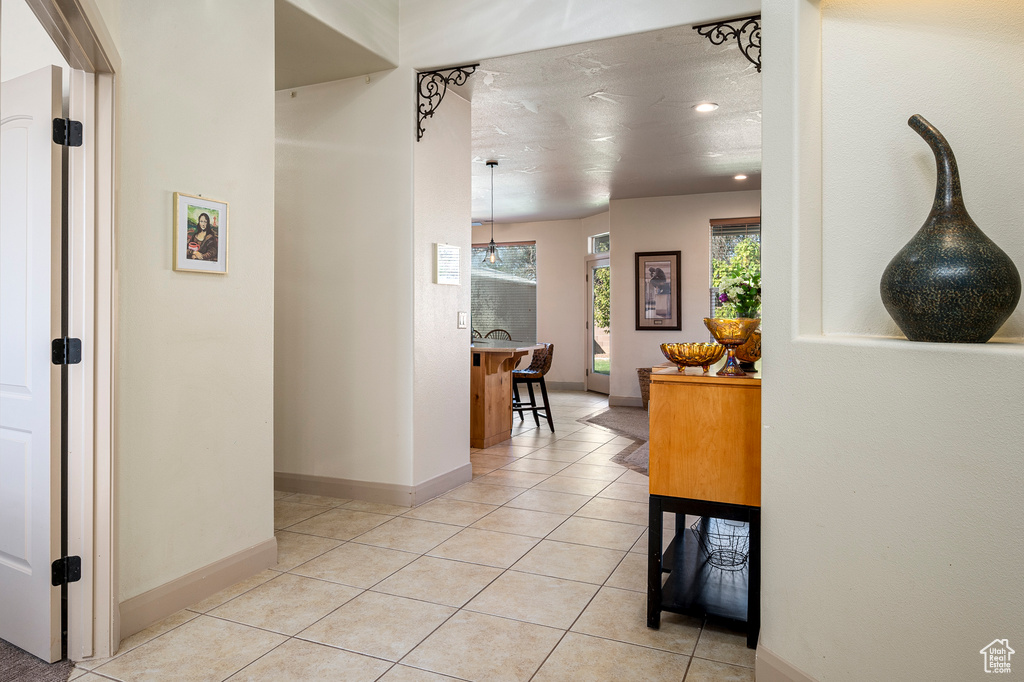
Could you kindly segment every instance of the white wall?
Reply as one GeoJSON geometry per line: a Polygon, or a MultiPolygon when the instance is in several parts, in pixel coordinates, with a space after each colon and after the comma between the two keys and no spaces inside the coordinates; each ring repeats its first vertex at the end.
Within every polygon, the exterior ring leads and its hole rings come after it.
{"type": "Polygon", "coordinates": [[[65,98],[67,95],[69,67],[66,61],[24,0],[9,0],[0,6],[0,26],[3,32],[2,49],[0,56],[0,81],[5,81],[50,65],[57,65],[62,69],[65,98]]]}
{"type": "MultiPolygon", "coordinates": [[[[546,377],[546,383],[568,383],[582,389],[584,378],[585,269],[584,264],[585,249],[580,246],[581,224],[579,220],[565,220],[527,223],[494,224],[494,236],[495,242],[537,241],[537,341],[555,344],[555,351],[551,369],[546,377]]],[[[490,239],[490,225],[473,227],[473,244],[487,244],[490,239]]]]}
{"type": "Polygon", "coordinates": [[[274,211],[274,108],[273,1],[257,0],[211,3],[198,0],[123,0],[117,13],[123,69],[118,75],[118,146],[120,163],[117,189],[118,363],[116,390],[120,544],[120,598],[124,600],[273,537],[272,514],[274,211]],[[230,274],[222,276],[172,271],[172,194],[176,190],[230,202],[230,274]]]}
{"type": "Polygon", "coordinates": [[[392,63],[397,63],[399,56],[399,0],[348,0],[344,3],[323,2],[322,0],[284,0],[383,58],[392,63]]]}
{"type": "Polygon", "coordinates": [[[761,0],[687,0],[589,0],[582,2],[571,0],[400,0],[401,40],[401,62],[420,69],[436,68],[553,47],[689,24],[698,24],[723,18],[758,14],[761,0]]]}
{"type": "Polygon", "coordinates": [[[963,680],[984,678],[980,649],[997,637],[1024,643],[1024,586],[1018,571],[1024,560],[1024,490],[1023,345],[1004,343],[979,345],[929,344],[882,338],[888,331],[875,306],[883,266],[923,222],[932,192],[935,164],[904,121],[915,112],[930,118],[957,147],[969,209],[988,235],[1022,265],[1021,176],[1005,171],[1016,166],[1022,145],[1018,105],[1024,92],[1021,64],[1024,8],[1014,0],[966,3],[835,0],[816,5],[810,2],[765,4],[766,35],[764,85],[764,382],[762,455],[763,549],[761,646],[820,680],[963,680]]]}
{"type": "Polygon", "coordinates": [[[412,485],[414,299],[412,109],[413,73],[402,69],[372,74],[369,84],[362,77],[296,89],[277,93],[276,273],[275,471],[402,485],[412,485]]]}
{"type": "Polygon", "coordinates": [[[457,329],[458,311],[469,312],[471,287],[471,136],[470,103],[454,94],[445,98],[444,107],[431,119],[430,134],[415,146],[414,185],[414,279],[415,295],[414,318],[414,425],[413,479],[416,486],[461,468],[461,476],[454,479],[449,487],[471,479],[468,437],[470,425],[470,328],[457,329]],[[433,283],[435,243],[460,246],[460,282],[458,286],[433,283]]]}
{"type": "Polygon", "coordinates": [[[614,355],[610,397],[621,400],[631,398],[638,404],[641,394],[635,368],[655,366],[666,361],[660,350],[660,344],[668,342],[703,342],[711,339],[702,319],[709,314],[710,257],[709,253],[710,219],[760,216],[760,191],[732,192],[637,199],[614,200],[610,202],[612,289],[612,323],[611,330],[614,355]],[[681,331],[636,331],[635,276],[635,252],[681,251],[681,331]]]}

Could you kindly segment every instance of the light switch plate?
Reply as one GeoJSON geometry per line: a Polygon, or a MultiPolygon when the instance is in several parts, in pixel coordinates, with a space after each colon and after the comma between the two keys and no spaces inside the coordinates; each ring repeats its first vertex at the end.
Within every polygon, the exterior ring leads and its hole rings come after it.
{"type": "Polygon", "coordinates": [[[458,314],[458,329],[464,329],[468,327],[468,312],[459,311],[458,314]]]}

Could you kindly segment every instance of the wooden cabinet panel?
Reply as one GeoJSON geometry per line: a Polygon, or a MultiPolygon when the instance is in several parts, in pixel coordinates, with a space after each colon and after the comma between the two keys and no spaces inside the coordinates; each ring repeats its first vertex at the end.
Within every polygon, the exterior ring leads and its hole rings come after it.
{"type": "Polygon", "coordinates": [[[760,379],[684,375],[674,372],[664,374],[652,374],[650,392],[650,494],[760,507],[760,379]]]}

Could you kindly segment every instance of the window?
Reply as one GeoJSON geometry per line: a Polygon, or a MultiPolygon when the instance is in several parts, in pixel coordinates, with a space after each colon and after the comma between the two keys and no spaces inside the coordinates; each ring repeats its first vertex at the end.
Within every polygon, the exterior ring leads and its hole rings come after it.
{"type": "Polygon", "coordinates": [[[598,235],[591,237],[591,247],[590,252],[593,254],[606,253],[610,251],[610,236],[609,232],[604,234],[598,235]]]}
{"type": "Polygon", "coordinates": [[[497,251],[500,263],[483,265],[488,245],[474,245],[472,251],[471,286],[471,310],[473,335],[482,337],[495,330],[503,330],[508,332],[512,340],[526,344],[536,344],[536,312],[537,308],[536,287],[536,242],[522,242],[507,244],[497,244],[497,251]]]}
{"type": "Polygon", "coordinates": [[[716,285],[716,280],[721,278],[720,274],[724,267],[735,261],[738,247],[740,252],[751,254],[756,253],[756,266],[759,273],[760,265],[760,216],[747,218],[715,219],[710,221],[711,228],[710,245],[710,317],[717,317],[733,312],[727,309],[723,311],[730,304],[719,301],[719,290],[716,285]]]}

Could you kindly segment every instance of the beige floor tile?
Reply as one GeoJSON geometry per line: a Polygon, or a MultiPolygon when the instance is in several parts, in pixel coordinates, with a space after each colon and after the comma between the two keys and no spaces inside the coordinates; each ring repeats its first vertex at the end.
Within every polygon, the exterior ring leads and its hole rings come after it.
{"type": "Polygon", "coordinates": [[[471,454],[470,461],[474,466],[499,468],[508,464],[518,459],[513,456],[489,454],[477,453],[471,454]]]}
{"type": "Polygon", "coordinates": [[[304,564],[293,570],[294,574],[340,583],[359,588],[369,588],[418,558],[418,554],[350,542],[304,564]]]}
{"type": "Polygon", "coordinates": [[[467,526],[498,508],[494,505],[442,497],[432,500],[407,512],[403,517],[462,526],[467,526]]]}
{"type": "Polygon", "coordinates": [[[460,531],[460,527],[451,525],[400,517],[396,518],[356,538],[357,543],[366,544],[422,554],[432,549],[460,531]]]}
{"type": "Polygon", "coordinates": [[[204,613],[280,575],[276,570],[266,570],[233,585],[187,608],[191,611],[204,613]]]}
{"type": "Polygon", "coordinates": [[[349,499],[337,498],[333,497],[308,494],[297,493],[288,498],[288,502],[300,503],[314,506],[329,507],[334,507],[341,506],[352,500],[349,499]]]}
{"type": "Polygon", "coordinates": [[[284,636],[207,616],[200,616],[99,667],[97,673],[132,682],[190,682],[222,680],[251,663],[286,640],[284,636]]]}
{"type": "Polygon", "coordinates": [[[301,504],[291,502],[291,497],[286,499],[275,501],[274,506],[274,523],[275,529],[283,529],[300,522],[315,516],[324,512],[324,507],[301,504]]]}
{"type": "Polygon", "coordinates": [[[547,431],[540,433],[535,431],[515,436],[508,443],[514,446],[527,447],[532,447],[536,448],[552,442],[558,439],[557,435],[547,431]]]}
{"type": "Polygon", "coordinates": [[[647,594],[603,587],[573,626],[573,631],[623,642],[660,649],[691,656],[700,631],[701,620],[666,612],[662,612],[660,629],[656,630],[647,627],[647,594]]]}
{"type": "Polygon", "coordinates": [[[589,456],[585,453],[581,453],[576,451],[562,450],[550,447],[546,447],[537,450],[527,456],[523,459],[530,459],[545,460],[569,463],[573,463],[584,457],[589,456]]]}
{"type": "Polygon", "coordinates": [[[464,609],[567,630],[587,605],[599,588],[595,585],[511,570],[505,572],[466,605],[464,609]]]}
{"type": "Polygon", "coordinates": [[[456,612],[455,608],[389,595],[372,592],[366,592],[304,631],[298,637],[393,661],[397,661],[421,642],[440,625],[456,612]]]}
{"type": "Polygon", "coordinates": [[[609,482],[590,479],[572,477],[561,474],[557,474],[536,485],[536,489],[541,490],[546,490],[591,496],[595,495],[605,488],[609,482]]]}
{"type": "Polygon", "coordinates": [[[209,615],[288,635],[294,635],[358,595],[361,590],[356,588],[290,574],[282,575],[255,588],[217,608],[210,611],[209,615]]]}
{"type": "Polygon", "coordinates": [[[539,540],[521,535],[467,528],[427,553],[432,556],[507,569],[529,551],[539,540]]]}
{"type": "Polygon", "coordinates": [[[617,480],[617,482],[649,486],[649,477],[643,474],[627,469],[617,480]]]}
{"type": "Polygon", "coordinates": [[[570,632],[566,635],[534,677],[533,682],[562,682],[566,680],[605,680],[619,682],[678,682],[686,671],[689,657],[664,651],[596,638],[570,632]]]}
{"type": "Polygon", "coordinates": [[[595,449],[591,454],[596,455],[614,456],[620,453],[627,447],[633,443],[632,442],[623,444],[621,443],[610,442],[595,449]]]}
{"type": "Polygon", "coordinates": [[[584,454],[589,453],[596,449],[600,444],[585,441],[569,440],[564,437],[558,440],[549,447],[555,449],[566,451],[576,451],[584,454]]]}
{"type": "Polygon", "coordinates": [[[620,473],[623,467],[612,460],[613,455],[618,453],[601,453],[593,452],[578,460],[577,464],[582,464],[596,466],[617,467],[620,473]]]}
{"type": "Polygon", "coordinates": [[[547,474],[513,471],[499,469],[474,480],[478,483],[493,484],[507,486],[528,488],[533,486],[548,478],[547,474]]]}
{"type": "Polygon", "coordinates": [[[342,506],[347,509],[358,511],[396,516],[409,511],[411,507],[406,507],[388,504],[358,500],[352,500],[342,506]]]}
{"type": "Polygon", "coordinates": [[[574,513],[590,500],[588,496],[531,489],[505,504],[509,507],[569,515],[574,513]]]}
{"type": "MultiPolygon", "coordinates": [[[[186,610],[182,610],[121,641],[116,652],[115,657],[122,655],[155,638],[199,616],[199,614],[186,610]]],[[[91,670],[109,661],[114,657],[108,657],[75,662],[76,668],[91,670]]],[[[73,674],[70,679],[75,679],[73,674]]]]}
{"type": "Polygon", "coordinates": [[[445,682],[457,680],[450,677],[411,667],[402,665],[395,665],[390,671],[380,678],[379,682],[445,682]]]}
{"type": "Polygon", "coordinates": [[[640,525],[646,525],[649,520],[649,505],[646,503],[634,502],[600,497],[596,497],[589,502],[576,512],[576,516],[629,523],[640,525]]]}
{"type": "Polygon", "coordinates": [[[524,535],[532,537],[544,537],[567,519],[567,515],[512,508],[506,506],[500,508],[473,524],[473,528],[524,535]]]}
{"type": "Polygon", "coordinates": [[[312,559],[340,545],[341,541],[322,537],[284,531],[277,531],[275,535],[278,547],[278,562],[274,569],[280,571],[288,571],[303,563],[312,559]]]}
{"type": "Polygon", "coordinates": [[[615,437],[613,433],[602,432],[585,428],[573,433],[565,435],[561,440],[585,442],[592,443],[596,446],[605,444],[615,437]]]}
{"type": "Polygon", "coordinates": [[[494,455],[510,457],[523,457],[538,448],[535,447],[502,443],[480,451],[480,454],[487,455],[494,455]]]}
{"type": "Polygon", "coordinates": [[[498,469],[498,467],[488,465],[484,465],[472,464],[472,475],[475,479],[478,477],[486,475],[498,469]]]}
{"type": "Polygon", "coordinates": [[[274,491],[274,501],[286,498],[294,494],[294,493],[282,491],[274,491]]]}
{"type": "Polygon", "coordinates": [[[575,463],[563,470],[559,475],[609,482],[613,481],[621,475],[622,469],[618,467],[599,466],[590,464],[583,464],[575,463]]]}
{"type": "Polygon", "coordinates": [[[629,550],[632,553],[640,553],[646,555],[648,554],[648,538],[649,530],[645,529],[643,533],[640,537],[629,550]]]}
{"type": "Polygon", "coordinates": [[[649,504],[649,485],[639,485],[614,481],[598,494],[598,497],[616,499],[647,504],[649,504]]]}
{"type": "Polygon", "coordinates": [[[356,511],[343,508],[335,508],[324,512],[318,516],[290,527],[290,531],[344,540],[349,540],[373,528],[391,520],[391,516],[356,511]]]}
{"type": "Polygon", "coordinates": [[[694,655],[700,658],[746,667],[753,668],[755,664],[755,650],[747,648],[746,635],[711,624],[706,624],[702,631],[694,655]]]}
{"type": "Polygon", "coordinates": [[[512,567],[514,570],[600,585],[611,575],[624,556],[626,552],[597,547],[543,540],[512,567]]]}
{"type": "Polygon", "coordinates": [[[478,680],[490,682],[524,682],[532,676],[562,636],[562,630],[470,612],[462,611],[454,616],[408,655],[402,663],[467,680],[478,680]],[[452,656],[456,650],[462,655],[452,656]],[[501,642],[501,646],[495,646],[495,642],[501,642]]]}
{"type": "Polygon", "coordinates": [[[754,682],[755,678],[753,669],[712,661],[694,658],[691,663],[684,682],[754,682]]]}
{"type": "Polygon", "coordinates": [[[283,680],[310,682],[321,680],[342,680],[354,682],[373,682],[392,665],[385,661],[293,638],[230,678],[228,682],[279,682],[283,680]]]}
{"type": "Polygon", "coordinates": [[[644,526],[573,516],[552,533],[547,539],[625,551],[630,549],[645,530],[644,526]]]}
{"type": "Polygon", "coordinates": [[[526,488],[512,487],[496,485],[489,485],[471,482],[462,485],[447,493],[443,497],[487,504],[500,505],[504,504],[528,489],[526,488]]]}
{"type": "Polygon", "coordinates": [[[503,469],[511,471],[522,471],[534,473],[553,474],[567,467],[569,463],[550,460],[522,458],[506,465],[503,469]]]}
{"type": "Polygon", "coordinates": [[[461,607],[471,599],[498,576],[502,571],[498,568],[432,557],[424,556],[375,586],[373,591],[455,607],[461,607]]]}
{"type": "Polygon", "coordinates": [[[76,670],[78,669],[72,671],[68,681],[83,682],[109,682],[110,678],[101,677],[86,670],[76,670]]]}
{"type": "Polygon", "coordinates": [[[648,578],[648,558],[646,554],[631,553],[626,555],[616,569],[605,583],[606,586],[646,593],[648,578]]]}

